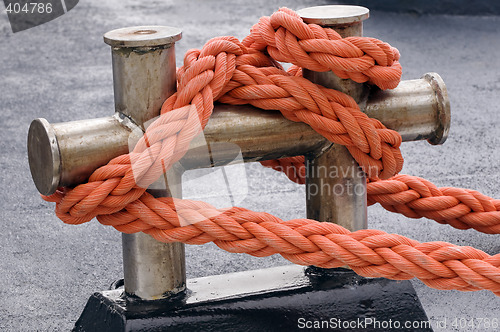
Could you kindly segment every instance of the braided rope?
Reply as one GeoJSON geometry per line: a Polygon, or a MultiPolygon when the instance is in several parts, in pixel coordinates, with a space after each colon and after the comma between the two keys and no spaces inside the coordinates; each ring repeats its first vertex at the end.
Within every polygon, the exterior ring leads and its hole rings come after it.
{"type": "Polygon", "coordinates": [[[324,28],[315,24],[306,24],[298,14],[286,8],[282,8],[270,17],[263,17],[251,29],[251,33],[243,40],[243,44],[260,51],[266,50],[271,57],[277,61],[286,62],[314,71],[321,72],[331,71],[341,78],[354,80],[359,83],[367,82],[378,86],[382,89],[393,89],[399,84],[402,69],[398,61],[400,56],[398,50],[383,42],[374,38],[360,37],[352,37],[342,38],[334,29],[324,28]]]}
{"type": "MultiPolygon", "coordinates": [[[[419,219],[423,217],[434,220],[442,224],[447,224],[455,228],[464,230],[472,228],[485,234],[500,234],[500,199],[494,199],[474,190],[449,187],[439,188],[428,180],[414,176],[399,174],[387,180],[381,180],[367,183],[367,193],[368,205],[379,203],[388,211],[405,215],[406,217],[419,219]]],[[[299,184],[304,184],[306,174],[303,156],[260,162],[265,166],[286,174],[289,179],[299,184]]]]}
{"type": "MultiPolygon", "coordinates": [[[[234,37],[213,38],[200,50],[191,50],[186,53],[183,66],[178,71],[178,91],[164,102],[159,118],[148,128],[131,153],[117,157],[93,173],[88,182],[71,189],[62,187],[53,195],[42,198],[56,203],[56,215],[66,223],[77,224],[89,221],[95,217],[102,223],[128,233],[143,231],[160,241],[200,244],[212,241],[225,250],[260,256],[279,254],[297,264],[333,267],[348,265],[360,275],[396,279],[419,278],[432,287],[440,289],[457,289],[465,291],[487,289],[500,296],[500,255],[490,256],[480,250],[439,242],[424,243],[376,230],[364,230],[351,233],[338,225],[303,219],[284,221],[269,214],[255,212],[240,208],[218,210],[206,203],[168,198],[154,198],[144,190],[185,154],[192,138],[205,126],[212,112],[214,100],[234,104],[249,104],[266,109],[280,110],[291,121],[303,121],[333,142],[346,146],[371,180],[368,186],[369,203],[379,202],[388,210],[412,217],[429,217],[458,228],[472,228],[489,233],[498,233],[500,202],[473,191],[451,188],[437,188],[426,180],[396,174],[401,170],[403,160],[399,150],[401,136],[362,113],[353,99],[341,93],[312,83],[300,76],[301,68],[293,67],[287,74],[276,61],[287,61],[312,70],[333,70],[338,76],[375,84],[383,88],[395,87],[400,78],[399,52],[376,39],[358,37],[341,39],[335,31],[312,24],[306,25],[293,11],[282,9],[268,18],[263,18],[252,29],[251,35],[241,43],[234,37]]],[[[287,174],[292,179],[303,182],[303,157],[263,163],[276,169],[285,165],[294,166],[287,174]]]]}
{"type": "MultiPolygon", "coordinates": [[[[220,248],[233,253],[246,253],[253,256],[262,257],[278,254],[296,264],[332,268],[347,265],[360,275],[367,277],[383,277],[395,280],[405,280],[417,277],[430,287],[441,289],[457,289],[463,291],[486,289],[500,296],[500,254],[492,256],[472,247],[457,246],[446,242],[433,242],[423,243],[395,234],[390,234],[377,230],[361,230],[353,232],[333,223],[324,223],[308,219],[297,219],[285,221],[267,213],[250,211],[246,209],[237,207],[219,210],[204,202],[166,198],[156,198],[145,192],[139,199],[129,204],[126,209],[115,214],[98,216],[98,220],[104,225],[110,225],[119,231],[127,233],[144,232],[163,242],[179,242],[198,245],[213,242],[220,248]]],[[[47,199],[53,201],[58,199],[47,199]]]]}

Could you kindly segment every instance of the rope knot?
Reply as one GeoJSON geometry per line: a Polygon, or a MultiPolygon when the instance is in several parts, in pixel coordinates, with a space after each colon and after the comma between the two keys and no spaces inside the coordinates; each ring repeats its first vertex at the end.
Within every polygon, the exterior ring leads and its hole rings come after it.
{"type": "Polygon", "coordinates": [[[358,37],[352,37],[342,38],[337,32],[330,28],[324,28],[315,24],[305,24],[298,14],[286,8],[282,8],[270,17],[263,17],[251,28],[251,34],[242,41],[246,46],[265,51],[273,58],[279,61],[286,62],[311,70],[320,72],[331,71],[341,78],[346,79],[351,79],[359,83],[367,82],[378,86],[382,89],[391,89],[397,86],[401,77],[402,69],[399,63],[399,52],[388,44],[374,38],[358,37]]]}

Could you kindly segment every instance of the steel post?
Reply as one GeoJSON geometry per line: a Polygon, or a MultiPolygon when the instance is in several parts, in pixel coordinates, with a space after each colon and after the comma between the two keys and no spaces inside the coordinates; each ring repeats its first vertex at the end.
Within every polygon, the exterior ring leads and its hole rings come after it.
{"type": "MultiPolygon", "coordinates": [[[[118,29],[109,32],[104,35],[104,41],[112,47],[113,79],[114,85],[115,107],[116,111],[128,117],[138,125],[144,128],[146,123],[159,115],[161,106],[165,99],[175,92],[176,86],[175,42],[181,38],[181,29],[159,26],[147,26],[118,29]]],[[[184,245],[180,243],[165,244],[157,241],[145,233],[122,234],[125,292],[130,296],[138,297],[143,300],[152,300],[161,299],[184,290],[186,281],[184,245]]],[[[164,178],[160,179],[160,183],[154,183],[153,187],[158,188],[151,191],[155,196],[170,196],[181,197],[180,178],[181,174],[169,174],[170,179],[177,179],[176,183],[166,183],[164,178]]]]}
{"type": "MultiPolygon", "coordinates": [[[[333,145],[314,155],[306,155],[306,187],[307,217],[316,220],[336,223],[352,231],[367,228],[367,213],[366,176],[345,146],[333,145]]],[[[322,6],[302,9],[298,13],[306,23],[313,23],[336,30],[343,37],[362,36],[362,21],[369,17],[369,10],[363,7],[355,6],[322,6]]],[[[303,69],[304,76],[313,82],[341,91],[353,97],[357,103],[362,105],[366,103],[369,90],[368,86],[346,79],[341,79],[331,72],[315,72],[303,69]]]]}

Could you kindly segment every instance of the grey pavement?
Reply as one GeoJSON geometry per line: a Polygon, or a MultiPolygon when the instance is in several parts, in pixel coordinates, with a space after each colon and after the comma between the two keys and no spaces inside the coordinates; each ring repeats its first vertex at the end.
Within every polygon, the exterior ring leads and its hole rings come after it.
{"type": "MultiPolygon", "coordinates": [[[[102,42],[102,34],[114,28],[136,25],[168,25],[183,28],[183,38],[177,45],[177,65],[181,64],[182,56],[188,48],[199,48],[209,38],[221,35],[233,35],[242,39],[261,15],[269,15],[281,6],[297,9],[327,3],[323,1],[173,1],[107,1],[83,0],[70,12],[47,24],[14,34],[10,30],[6,15],[0,16],[0,187],[2,191],[0,202],[0,331],[70,330],[89,297],[95,291],[107,289],[111,282],[122,277],[121,238],[118,232],[95,221],[79,226],[64,225],[53,213],[54,206],[41,200],[31,180],[26,153],[27,130],[32,119],[44,116],[51,123],[106,116],[113,114],[113,95],[110,48],[102,42]]],[[[458,186],[477,190],[494,197],[500,198],[500,103],[500,16],[478,17],[399,14],[374,11],[365,23],[365,35],[379,38],[398,48],[402,55],[403,79],[415,79],[427,72],[438,72],[447,84],[452,106],[452,126],[448,141],[443,146],[432,146],[425,142],[405,143],[402,148],[405,160],[403,173],[425,177],[440,186],[458,186]]],[[[413,220],[385,211],[379,206],[369,207],[369,227],[399,234],[422,241],[446,241],[460,245],[469,245],[491,254],[500,253],[499,235],[485,235],[472,230],[462,231],[425,219],[413,220]]],[[[447,331],[471,331],[450,326],[454,319],[499,319],[500,299],[488,291],[466,292],[432,290],[419,281],[412,281],[431,322],[447,320],[447,331]]],[[[290,183],[282,174],[247,164],[248,195],[239,205],[250,209],[272,213],[284,219],[305,217],[304,187],[290,183]]],[[[190,278],[287,264],[281,257],[257,258],[223,252],[213,245],[187,246],[187,273],[190,278]]]]}

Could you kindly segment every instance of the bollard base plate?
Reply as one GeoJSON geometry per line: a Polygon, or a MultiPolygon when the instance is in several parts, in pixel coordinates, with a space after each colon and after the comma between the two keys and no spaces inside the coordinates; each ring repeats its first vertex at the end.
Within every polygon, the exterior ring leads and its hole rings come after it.
{"type": "Polygon", "coordinates": [[[409,281],[395,281],[379,278],[372,279],[360,277],[350,270],[340,268],[336,269],[320,269],[312,267],[306,268],[298,266],[284,266],[280,267],[192,279],[187,282],[188,291],[172,299],[157,301],[140,301],[125,298],[121,289],[99,292],[91,296],[73,331],[162,331],[166,330],[185,331],[243,331],[322,330],[397,331],[406,330],[433,331],[412,285],[409,281]],[[405,322],[425,324],[422,328],[403,328],[405,322]],[[399,330],[395,324],[401,324],[399,330]]]}

